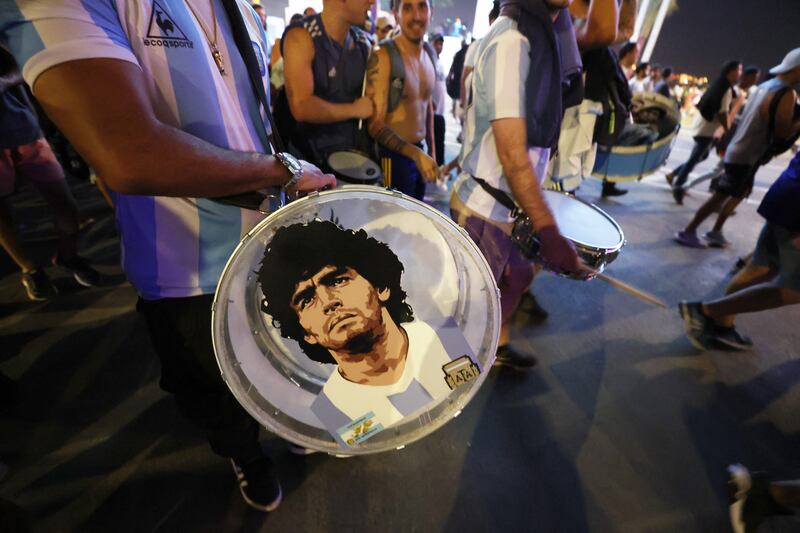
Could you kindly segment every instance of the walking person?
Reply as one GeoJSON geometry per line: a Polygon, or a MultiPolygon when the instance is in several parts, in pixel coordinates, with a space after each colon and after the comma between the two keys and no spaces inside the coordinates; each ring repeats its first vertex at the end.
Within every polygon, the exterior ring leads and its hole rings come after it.
{"type": "Polygon", "coordinates": [[[729,130],[728,114],[733,98],[733,87],[740,78],[742,71],[742,64],[738,61],[729,61],[722,68],[720,74],[701,98],[697,105],[698,112],[695,126],[694,145],[688,160],[666,175],[666,179],[671,186],[674,199],[678,205],[682,205],[685,194],[684,185],[695,166],[707,158],[713,145],[715,132],[721,127],[725,133],[729,130]]]}
{"type": "Polygon", "coordinates": [[[739,314],[762,311],[800,303],[800,208],[800,154],[798,154],[767,192],[758,210],[766,220],[761,232],[752,258],[746,266],[736,274],[728,286],[724,297],[706,302],[680,302],[679,307],[686,333],[693,345],[701,349],[710,349],[720,345],[737,350],[746,350],[752,347],[752,341],[735,329],[735,320],[739,314]]]}
{"type": "Polygon", "coordinates": [[[507,204],[516,203],[531,219],[541,240],[545,260],[556,268],[565,271],[577,271],[580,263],[572,244],[561,235],[541,188],[549,158],[550,148],[558,137],[561,125],[562,79],[580,60],[572,29],[567,0],[501,0],[499,16],[479,45],[476,64],[471,83],[472,100],[467,107],[464,144],[461,159],[462,172],[454,185],[450,208],[452,217],[465,229],[487,258],[501,292],[502,323],[496,364],[526,371],[536,365],[536,358],[531,354],[520,353],[511,347],[509,321],[534,278],[530,263],[510,238],[513,219],[507,204]],[[568,43],[573,46],[557,46],[557,42],[568,43]],[[532,42],[543,45],[534,49],[532,42]],[[502,83],[496,82],[502,74],[502,83]]]}
{"type": "Polygon", "coordinates": [[[725,172],[714,186],[714,193],[698,210],[688,225],[674,236],[680,245],[699,248],[707,246],[696,236],[697,229],[712,213],[718,210],[719,214],[712,230],[704,235],[710,246],[727,246],[727,241],[722,234],[723,225],[741,201],[749,195],[752,189],[755,174],[759,167],[771,157],[775,145],[781,144],[778,140],[794,138],[800,129],[800,117],[795,117],[796,88],[800,82],[800,47],[787,54],[782,63],[769,70],[776,77],[759,85],[750,98],[743,112],[741,121],[724,157],[725,172]]]}

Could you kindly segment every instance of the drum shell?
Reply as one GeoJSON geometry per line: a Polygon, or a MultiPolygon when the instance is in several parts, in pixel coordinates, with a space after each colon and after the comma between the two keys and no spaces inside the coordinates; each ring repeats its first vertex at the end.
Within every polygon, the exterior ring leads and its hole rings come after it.
{"type": "MultiPolygon", "coordinates": [[[[571,279],[584,280],[589,280],[601,273],[616,259],[625,243],[622,231],[613,219],[597,207],[591,206],[615,226],[621,237],[618,245],[610,247],[595,246],[572,239],[565,235],[573,244],[578,256],[587,268],[579,272],[554,272],[560,275],[571,279]]],[[[534,262],[548,268],[541,255],[541,243],[538,238],[532,223],[526,215],[521,214],[516,217],[512,231],[512,241],[522,250],[523,254],[534,262]]],[[[587,203],[576,198],[573,200],[587,203]]]]}

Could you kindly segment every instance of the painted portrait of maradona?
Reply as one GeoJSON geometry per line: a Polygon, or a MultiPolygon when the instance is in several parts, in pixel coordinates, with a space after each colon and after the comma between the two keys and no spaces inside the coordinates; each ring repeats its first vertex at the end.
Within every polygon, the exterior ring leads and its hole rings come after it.
{"type": "Polygon", "coordinates": [[[262,308],[283,337],[295,340],[307,357],[318,363],[337,365],[312,405],[312,411],[341,446],[353,446],[447,396],[453,388],[446,375],[448,365],[453,366],[462,353],[449,354],[433,327],[415,318],[400,282],[405,267],[388,245],[371,237],[363,230],[347,230],[332,222],[315,220],[279,228],[267,246],[258,273],[258,281],[264,296],[262,308]]]}

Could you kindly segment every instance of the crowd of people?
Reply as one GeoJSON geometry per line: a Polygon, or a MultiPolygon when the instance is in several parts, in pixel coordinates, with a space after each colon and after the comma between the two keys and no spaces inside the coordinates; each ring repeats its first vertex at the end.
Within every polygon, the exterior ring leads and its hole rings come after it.
{"type": "MultiPolygon", "coordinates": [[[[214,452],[231,460],[245,501],[254,508],[272,512],[283,498],[275,467],[258,444],[258,424],[237,402],[218,374],[211,339],[211,303],[221,271],[242,236],[262,218],[261,213],[214,200],[272,187],[291,196],[335,187],[337,182],[362,181],[332,164],[331,153],[357,152],[381,168],[381,184],[423,201],[428,183],[447,180],[451,168],[460,170],[451,187],[450,214],[483,252],[501,291],[502,324],[496,363],[523,372],[536,366],[535,356],[512,349],[508,323],[521,307],[539,309],[528,301],[536,269],[509,237],[518,211],[528,216],[538,237],[545,268],[571,274],[584,268],[572,242],[562,234],[542,188],[568,175],[580,179],[590,176],[598,146],[651,143],[667,134],[660,127],[664,112],[635,104],[638,92],[673,98],[677,78],[673,68],[638,62],[639,46],[629,41],[636,16],[637,0],[495,0],[488,33],[458,53],[451,69],[441,64],[443,33],[430,33],[430,0],[392,0],[392,14],[368,23],[373,0],[323,1],[323,11],[295,15],[274,46],[268,46],[264,8],[239,0],[132,2],[123,10],[109,4],[60,0],[0,14],[3,156],[0,160],[0,233],[3,246],[21,269],[23,284],[31,300],[55,296],[42,266],[30,261],[16,237],[5,202],[19,177],[28,177],[52,207],[59,239],[52,264],[69,269],[81,285],[97,285],[99,276],[75,249],[80,222],[61,167],[41,132],[17,64],[40,107],[94,170],[115,208],[126,275],[140,297],[137,305],[162,364],[161,386],[174,396],[183,413],[203,429],[214,452]],[[460,157],[447,163],[444,152],[446,93],[463,123],[460,157]],[[253,60],[261,78],[253,87],[247,73],[253,60]],[[571,142],[580,131],[589,132],[590,144],[571,142]],[[158,21],[159,37],[142,21],[158,21]],[[238,42],[243,38],[253,50],[245,52],[238,42]],[[75,48],[78,39],[93,45],[75,48]]],[[[750,191],[757,168],[792,143],[800,132],[796,87],[800,87],[800,49],[794,49],[769,73],[775,77],[759,84],[759,69],[728,61],[699,102],[694,148],[687,162],[667,174],[675,201],[681,204],[690,172],[715,147],[724,153],[723,166],[712,181],[714,193],[675,239],[684,246],[724,246],[723,223],[750,191]],[[704,219],[719,210],[716,226],[701,240],[695,235],[704,219]]],[[[746,350],[753,343],[734,328],[736,315],[800,302],[800,159],[798,155],[770,190],[758,211],[767,219],[753,255],[719,300],[680,303],[680,312],[690,341],[704,350],[720,345],[746,350]]],[[[758,494],[786,507],[797,504],[796,486],[758,494]]],[[[740,504],[752,494],[743,469],[732,470],[740,504]]],[[[602,195],[615,196],[628,192],[606,180],[602,195]]],[[[454,22],[449,33],[463,35],[454,22]]]]}

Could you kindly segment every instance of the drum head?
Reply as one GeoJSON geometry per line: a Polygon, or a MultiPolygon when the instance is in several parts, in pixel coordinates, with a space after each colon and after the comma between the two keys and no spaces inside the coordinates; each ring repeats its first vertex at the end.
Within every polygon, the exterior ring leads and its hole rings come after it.
{"type": "Polygon", "coordinates": [[[360,182],[369,183],[379,180],[382,176],[380,167],[363,153],[353,150],[333,152],[329,155],[327,161],[329,167],[343,178],[360,182]]]}
{"type": "Polygon", "coordinates": [[[266,428],[299,445],[335,454],[366,454],[399,448],[428,434],[459,414],[480,386],[494,359],[500,328],[499,294],[490,269],[477,247],[453,221],[431,207],[399,193],[368,186],[349,186],[298,200],[269,216],[244,238],[231,257],[218,284],[212,316],[212,334],[217,360],[224,380],[245,409],[266,428]]]}
{"type": "Polygon", "coordinates": [[[554,191],[545,190],[544,193],[555,218],[560,231],[564,236],[577,243],[601,250],[619,250],[625,242],[623,232],[616,222],[607,214],[597,207],[572,196],[554,191]]]}

